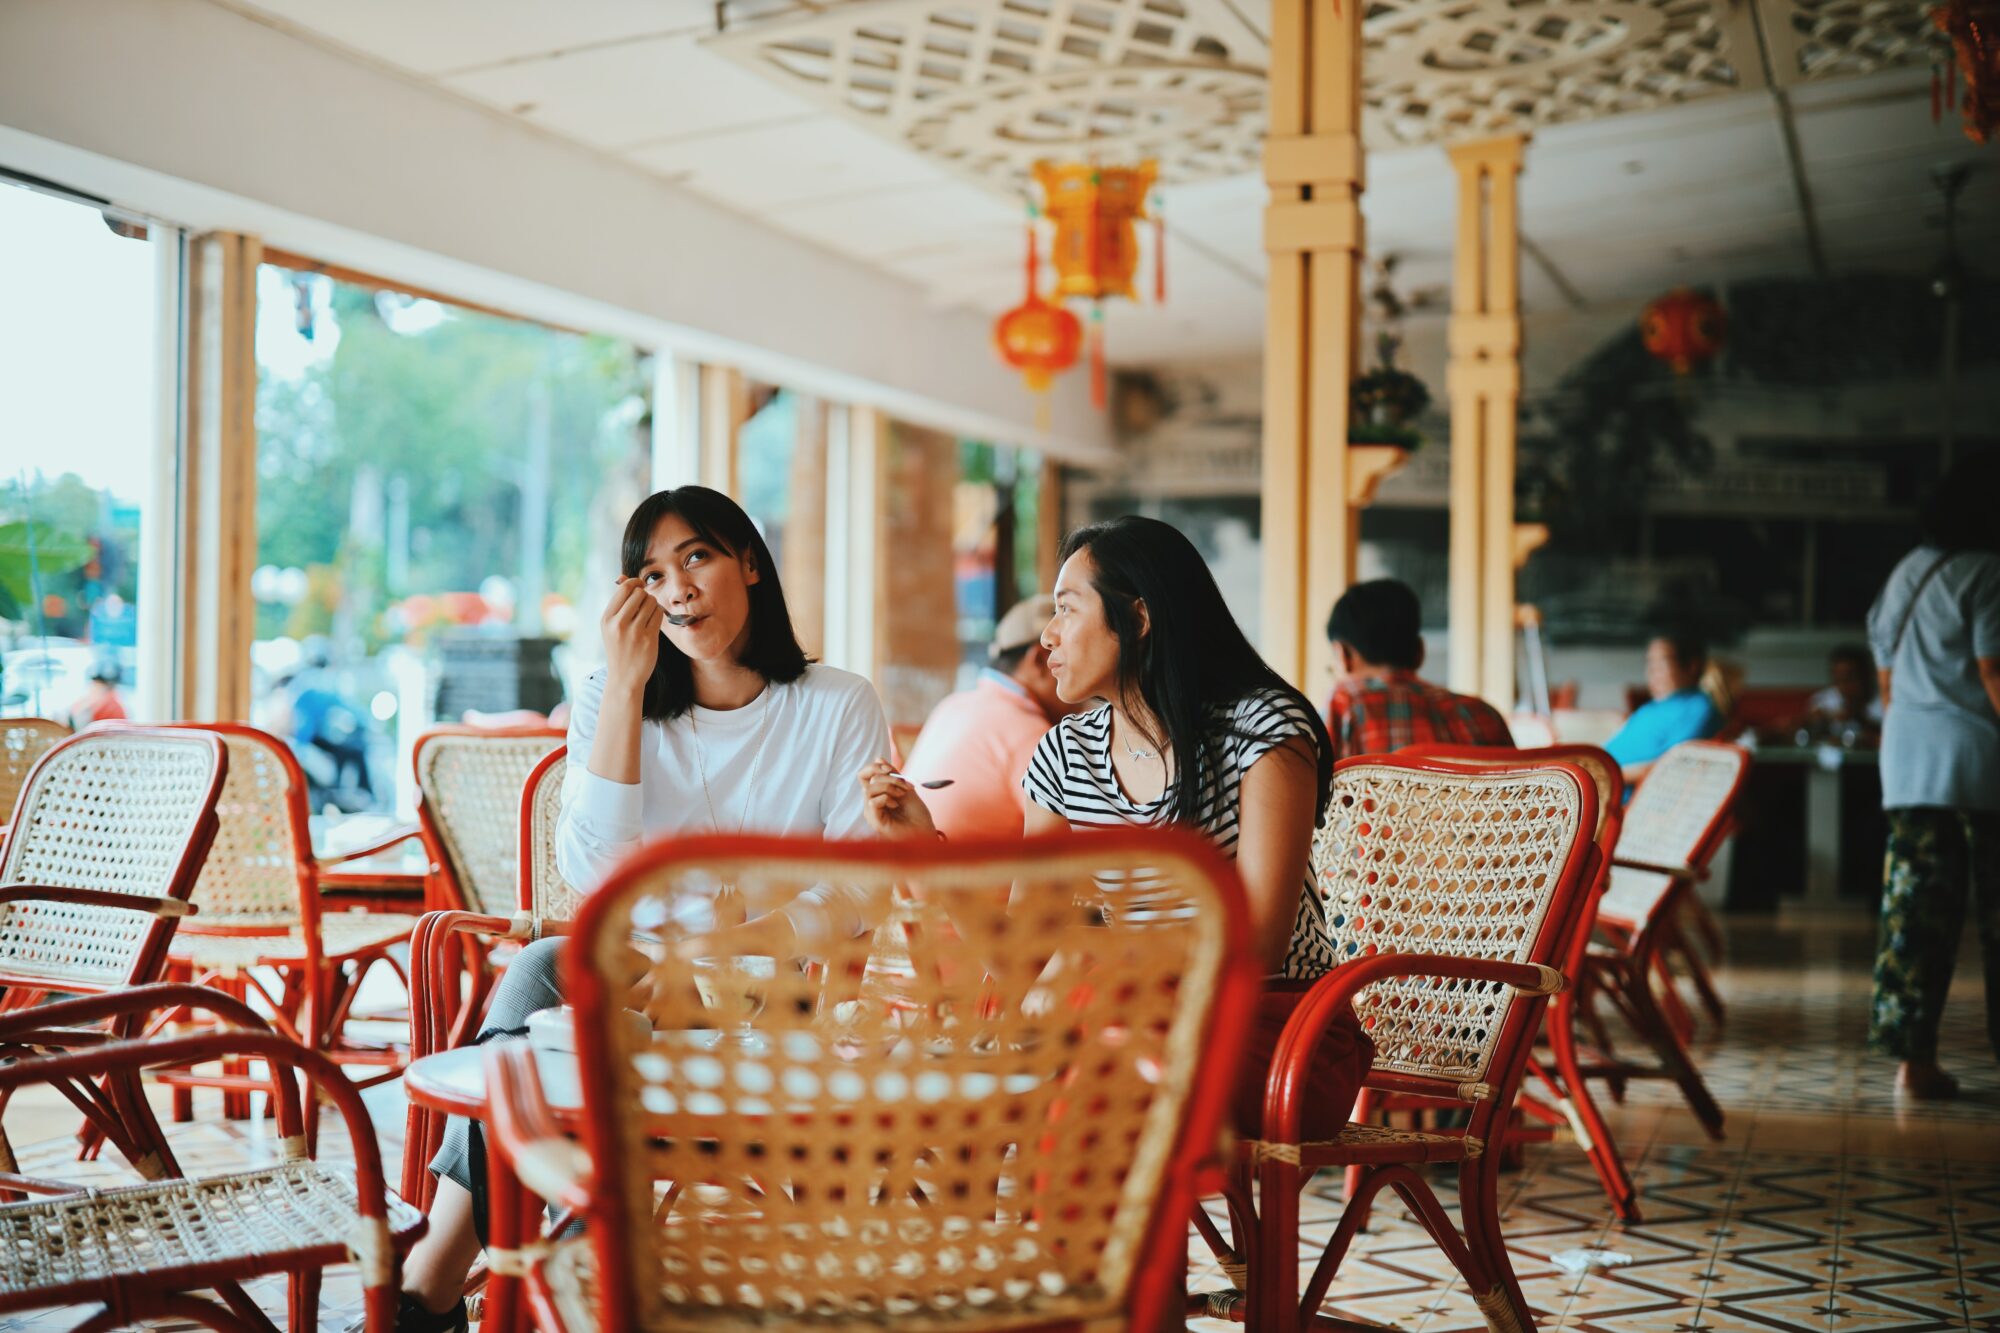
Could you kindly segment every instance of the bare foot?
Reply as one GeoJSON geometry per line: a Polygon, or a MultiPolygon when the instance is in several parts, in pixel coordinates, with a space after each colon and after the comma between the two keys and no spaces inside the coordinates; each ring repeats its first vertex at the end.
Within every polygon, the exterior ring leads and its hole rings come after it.
{"type": "Polygon", "coordinates": [[[1906,1061],[1898,1067],[1897,1090],[1917,1100],[1950,1100],[1958,1094],[1958,1082],[1934,1061],[1925,1061],[1906,1061]]]}

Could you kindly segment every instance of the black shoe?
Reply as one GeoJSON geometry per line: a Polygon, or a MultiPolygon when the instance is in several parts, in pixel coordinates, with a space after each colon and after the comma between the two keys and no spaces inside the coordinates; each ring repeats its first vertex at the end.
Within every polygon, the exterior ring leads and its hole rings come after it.
{"type": "MultiPolygon", "coordinates": [[[[395,1333],[468,1333],[468,1311],[466,1303],[462,1298],[444,1312],[433,1312],[427,1309],[410,1292],[402,1292],[393,1324],[395,1333]]],[[[366,1333],[366,1314],[346,1325],[344,1333],[366,1333]]]]}

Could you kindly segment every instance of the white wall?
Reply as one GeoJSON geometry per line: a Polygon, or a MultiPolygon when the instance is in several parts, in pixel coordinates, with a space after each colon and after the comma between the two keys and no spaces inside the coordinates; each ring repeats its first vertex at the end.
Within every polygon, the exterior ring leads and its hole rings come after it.
{"type": "Polygon", "coordinates": [[[271,244],[549,319],[738,364],[760,376],[875,405],[936,428],[1088,458],[1109,447],[1101,415],[1089,410],[1083,376],[1056,389],[1054,439],[1034,432],[1030,397],[993,355],[983,318],[929,308],[916,287],[729,212],[653,176],[392,72],[335,54],[205,0],[7,0],[0,4],[0,163],[186,226],[254,231],[271,244]]]}

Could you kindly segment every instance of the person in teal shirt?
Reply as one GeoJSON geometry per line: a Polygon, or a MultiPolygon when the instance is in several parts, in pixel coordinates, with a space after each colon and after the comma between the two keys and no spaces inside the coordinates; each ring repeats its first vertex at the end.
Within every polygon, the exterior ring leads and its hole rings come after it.
{"type": "Polygon", "coordinates": [[[1715,735],[1724,720],[1709,696],[1698,687],[1707,659],[1706,644],[1691,634],[1675,633],[1658,635],[1647,645],[1646,680],[1652,699],[1633,712],[1604,748],[1620,765],[1628,783],[1638,783],[1656,760],[1677,744],[1715,735]]]}

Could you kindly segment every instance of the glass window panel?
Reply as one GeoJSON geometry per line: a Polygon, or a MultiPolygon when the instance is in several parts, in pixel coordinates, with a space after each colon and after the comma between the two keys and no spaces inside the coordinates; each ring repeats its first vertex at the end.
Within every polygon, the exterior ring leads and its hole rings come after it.
{"type": "MultiPolygon", "coordinates": [[[[4,183],[0,186],[0,365],[7,369],[0,401],[0,715],[47,715],[73,724],[146,714],[137,691],[142,684],[165,688],[151,673],[168,671],[171,642],[139,644],[143,523],[171,522],[171,513],[147,512],[172,452],[159,448],[159,393],[175,389],[159,382],[161,301],[179,299],[175,283],[162,283],[158,247],[180,245],[176,230],[121,219],[88,206],[4,183]]],[[[146,571],[162,589],[172,586],[172,569],[146,571]]]]}
{"type": "Polygon", "coordinates": [[[649,483],[649,366],[641,349],[615,339],[577,334],[375,287],[267,265],[259,272],[257,637],[252,658],[256,721],[291,739],[312,779],[315,808],[407,811],[414,802],[409,757],[417,734],[434,723],[527,721],[564,715],[560,703],[601,651],[594,625],[616,576],[618,534],[649,483]]]}

